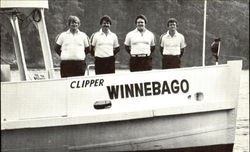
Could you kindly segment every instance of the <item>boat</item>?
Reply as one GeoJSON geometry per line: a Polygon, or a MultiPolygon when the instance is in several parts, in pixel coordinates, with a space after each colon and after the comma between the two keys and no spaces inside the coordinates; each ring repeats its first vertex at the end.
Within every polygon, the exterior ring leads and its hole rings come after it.
{"type": "Polygon", "coordinates": [[[44,9],[48,9],[48,1],[44,0],[23,1],[18,3],[13,1],[1,1],[1,10],[8,12],[11,29],[21,81],[11,81],[8,66],[1,64],[1,74],[4,78],[1,83],[1,151],[6,152],[95,152],[146,151],[189,152],[193,151],[212,152],[232,152],[235,138],[237,109],[240,83],[240,73],[242,66],[242,60],[229,61],[225,64],[219,64],[207,66],[189,67],[176,69],[145,71],[141,72],[108,74],[102,75],[56,78],[53,71],[53,67],[44,17],[44,9]],[[46,79],[38,80],[30,79],[24,58],[20,34],[15,14],[18,7],[33,13],[32,17],[39,32],[47,74],[46,79]]]}

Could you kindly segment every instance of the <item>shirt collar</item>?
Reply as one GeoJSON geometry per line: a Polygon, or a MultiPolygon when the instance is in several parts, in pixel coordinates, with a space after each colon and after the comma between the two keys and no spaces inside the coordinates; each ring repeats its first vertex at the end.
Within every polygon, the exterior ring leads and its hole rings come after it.
{"type": "MultiPolygon", "coordinates": [[[[100,34],[105,34],[102,30],[102,28],[99,30],[100,34]]],[[[108,33],[108,36],[111,32],[109,28],[107,35],[108,33]]]]}
{"type": "MultiPolygon", "coordinates": [[[[67,34],[74,34],[70,32],[70,29],[68,29],[67,32],[67,34]]],[[[79,33],[80,30],[78,28],[75,34],[79,33]]]]}
{"type": "MultiPolygon", "coordinates": [[[[175,37],[178,33],[177,29],[176,31],[175,29],[175,33],[173,37],[175,37]]],[[[172,36],[169,34],[169,29],[167,32],[167,36],[170,37],[172,36]]]]}
{"type": "MultiPolygon", "coordinates": [[[[136,27],[134,31],[136,32],[140,32],[136,27]]],[[[145,31],[142,33],[147,32],[147,29],[145,27],[145,31]]]]}

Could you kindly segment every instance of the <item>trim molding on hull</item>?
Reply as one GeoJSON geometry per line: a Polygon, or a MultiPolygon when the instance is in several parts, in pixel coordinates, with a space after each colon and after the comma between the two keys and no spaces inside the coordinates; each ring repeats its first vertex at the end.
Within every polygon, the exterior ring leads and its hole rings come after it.
{"type": "Polygon", "coordinates": [[[233,150],[233,148],[234,144],[222,144],[220,145],[213,145],[197,147],[191,147],[175,149],[161,150],[144,151],[136,151],[139,152],[232,152],[233,150]]]}
{"type": "MultiPolygon", "coordinates": [[[[167,148],[168,150],[183,149],[188,150],[184,147],[196,147],[189,150],[194,150],[198,147],[210,145],[227,145],[233,143],[234,139],[234,126],[229,125],[227,116],[229,111],[217,111],[215,112],[210,112],[191,114],[149,118],[123,121],[109,122],[101,123],[54,127],[42,128],[32,128],[8,130],[2,130],[1,137],[2,137],[1,146],[1,150],[7,152],[45,152],[73,152],[77,151],[94,152],[106,152],[131,151],[162,150],[167,148]]],[[[219,151],[212,151],[215,152],[221,152],[219,151]]]]}
{"type": "MultiPolygon", "coordinates": [[[[234,144],[222,144],[218,145],[212,145],[206,146],[194,147],[190,147],[174,149],[164,149],[158,150],[140,151],[135,151],[138,152],[233,152],[233,148],[234,144]]],[[[34,150],[37,152],[51,151],[52,150],[54,152],[87,152],[84,150],[68,150],[65,148],[59,148],[57,149],[44,149],[34,150]]],[[[17,149],[14,149],[10,150],[0,150],[3,152],[26,152],[27,150],[28,149],[23,150],[17,149]]],[[[130,151],[120,151],[123,152],[132,152],[130,151]]]]}

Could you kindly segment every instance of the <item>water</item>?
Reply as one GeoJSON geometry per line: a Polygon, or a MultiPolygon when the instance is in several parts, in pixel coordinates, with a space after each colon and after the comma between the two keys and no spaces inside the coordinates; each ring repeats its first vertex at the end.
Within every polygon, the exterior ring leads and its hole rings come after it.
{"type": "MultiPolygon", "coordinates": [[[[235,143],[233,152],[249,152],[249,70],[245,70],[241,72],[241,78],[239,98],[238,110],[236,126],[237,126],[236,130],[235,143]]],[[[30,72],[31,76],[36,76],[42,78],[43,75],[45,75],[44,71],[38,70],[33,70],[31,71],[30,72]]],[[[18,72],[16,71],[12,71],[11,73],[12,81],[18,80],[18,72]]],[[[123,73],[128,72],[130,71],[124,70],[120,70],[116,72],[119,73],[123,73]]],[[[56,78],[60,78],[60,75],[58,71],[54,74],[56,74],[56,78]]],[[[94,74],[93,70],[90,70],[89,73],[90,75],[94,75],[94,74]]]]}
{"type": "Polygon", "coordinates": [[[245,71],[242,71],[241,74],[241,80],[240,87],[239,100],[238,109],[236,127],[237,125],[236,132],[235,140],[234,151],[232,152],[249,152],[249,70],[245,71]]]}

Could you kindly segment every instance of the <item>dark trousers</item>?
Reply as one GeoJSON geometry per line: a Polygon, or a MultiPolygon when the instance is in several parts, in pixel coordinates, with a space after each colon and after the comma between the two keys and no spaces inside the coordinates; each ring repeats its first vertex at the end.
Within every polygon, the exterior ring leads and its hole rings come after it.
{"type": "Polygon", "coordinates": [[[96,75],[101,74],[115,73],[115,57],[113,56],[109,57],[102,58],[98,57],[95,57],[95,71],[96,75]]]}
{"type": "Polygon", "coordinates": [[[144,57],[131,57],[130,60],[130,70],[131,72],[140,71],[145,71],[152,70],[152,57],[148,56],[144,57]]]}
{"type": "Polygon", "coordinates": [[[86,66],[86,62],[83,60],[63,60],[62,62],[61,60],[60,67],[60,71],[61,77],[65,77],[78,76],[84,76],[85,74],[86,66]]]}
{"type": "Polygon", "coordinates": [[[162,69],[167,69],[176,68],[180,68],[180,59],[179,55],[163,55],[162,62],[162,69]]]}

